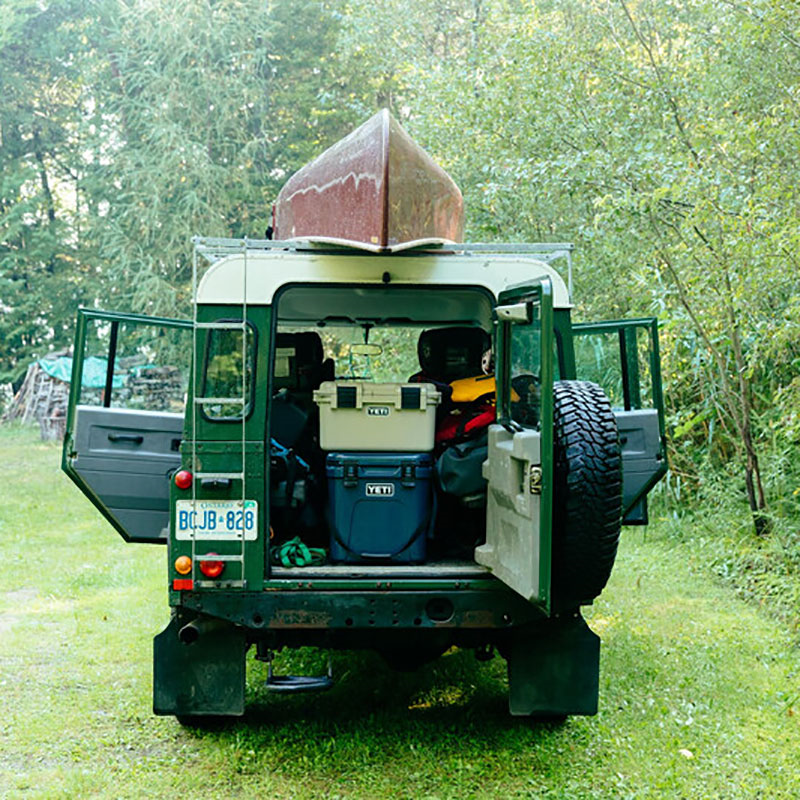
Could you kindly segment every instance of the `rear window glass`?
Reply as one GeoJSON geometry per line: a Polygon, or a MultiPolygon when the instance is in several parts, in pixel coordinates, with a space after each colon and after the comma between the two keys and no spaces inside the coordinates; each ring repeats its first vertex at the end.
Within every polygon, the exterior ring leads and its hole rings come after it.
{"type": "MultiPolygon", "coordinates": [[[[180,327],[147,320],[131,321],[111,316],[87,320],[84,345],[83,377],[78,404],[182,414],[184,410],[191,368],[191,327],[180,327]]],[[[53,362],[50,369],[61,371],[50,373],[70,379],[71,359],[67,359],[66,364],[53,362]]]]}
{"type": "MultiPolygon", "coordinates": [[[[246,417],[252,411],[253,384],[255,375],[255,332],[248,324],[245,337],[241,330],[222,329],[218,330],[209,330],[203,385],[203,400],[201,407],[204,415],[214,421],[232,421],[241,420],[243,412],[246,417]]],[[[225,320],[227,324],[237,320],[225,320]]]]}
{"type": "Polygon", "coordinates": [[[535,303],[531,305],[532,322],[527,325],[510,325],[510,356],[511,398],[510,410],[512,419],[525,427],[538,429],[541,413],[541,330],[540,307],[535,303]]]}

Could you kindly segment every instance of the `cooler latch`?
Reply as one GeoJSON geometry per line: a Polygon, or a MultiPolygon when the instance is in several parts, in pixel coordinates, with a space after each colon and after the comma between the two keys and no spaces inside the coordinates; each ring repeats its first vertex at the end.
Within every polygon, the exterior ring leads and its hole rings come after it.
{"type": "Polygon", "coordinates": [[[415,485],[416,477],[416,469],[414,464],[403,464],[401,467],[401,482],[404,487],[412,487],[415,485]]]}
{"type": "Polygon", "coordinates": [[[336,388],[337,398],[337,408],[348,408],[353,409],[357,407],[357,386],[340,386],[336,388]]]}
{"type": "Polygon", "coordinates": [[[401,409],[406,410],[417,410],[421,409],[422,403],[422,396],[421,387],[401,387],[401,409]]]}
{"type": "Polygon", "coordinates": [[[358,464],[345,464],[344,467],[343,486],[351,488],[358,485],[358,464]]]}

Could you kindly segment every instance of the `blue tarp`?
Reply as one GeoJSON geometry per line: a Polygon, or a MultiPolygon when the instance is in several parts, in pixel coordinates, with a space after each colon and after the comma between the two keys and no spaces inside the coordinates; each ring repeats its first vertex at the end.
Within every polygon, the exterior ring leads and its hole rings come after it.
{"type": "MultiPolygon", "coordinates": [[[[108,359],[92,356],[85,359],[83,365],[82,385],[86,388],[105,388],[108,359]]],[[[39,359],[37,363],[49,375],[59,380],[69,383],[71,379],[73,358],[69,357],[59,357],[55,359],[39,359]]],[[[122,376],[114,375],[113,380],[113,388],[120,388],[125,384],[122,376]]]]}

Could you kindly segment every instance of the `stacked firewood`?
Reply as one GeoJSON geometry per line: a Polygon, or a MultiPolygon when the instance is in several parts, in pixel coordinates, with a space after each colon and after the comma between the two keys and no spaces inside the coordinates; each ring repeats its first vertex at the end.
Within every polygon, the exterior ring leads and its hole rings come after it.
{"type": "Polygon", "coordinates": [[[3,417],[3,421],[19,420],[22,424],[39,422],[43,440],[63,438],[66,413],[69,394],[69,384],[52,377],[35,361],[29,367],[23,382],[3,417]]]}
{"type": "MultiPolygon", "coordinates": [[[[115,380],[122,378],[122,385],[112,389],[111,407],[118,408],[145,409],[155,411],[182,412],[185,400],[185,385],[180,368],[173,366],[137,365],[130,359],[131,363],[125,363],[123,358],[116,363],[119,369],[115,371],[115,380]]],[[[2,418],[2,422],[16,420],[24,423],[39,423],[43,439],[62,439],[64,435],[70,384],[53,377],[35,361],[29,367],[24,380],[2,418]]],[[[103,388],[92,388],[83,386],[80,403],[92,405],[103,405],[103,388]]]]}
{"type": "Polygon", "coordinates": [[[173,366],[142,366],[134,369],[129,373],[124,388],[114,391],[115,401],[119,396],[119,405],[130,408],[139,408],[157,411],[182,411],[184,400],[184,388],[180,368],[173,366]]]}

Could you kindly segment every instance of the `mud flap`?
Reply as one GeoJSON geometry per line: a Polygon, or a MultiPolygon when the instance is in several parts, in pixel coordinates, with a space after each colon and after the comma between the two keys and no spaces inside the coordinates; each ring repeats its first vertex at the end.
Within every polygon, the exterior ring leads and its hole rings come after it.
{"type": "Polygon", "coordinates": [[[599,685],[599,663],[600,639],[589,628],[579,613],[551,620],[515,632],[507,658],[509,685],[509,711],[516,716],[535,716],[592,715],[597,713],[599,685]]]}
{"type": "Polygon", "coordinates": [[[244,630],[226,623],[206,623],[195,641],[186,645],[178,638],[178,632],[184,623],[173,617],[168,626],[154,638],[153,710],[156,715],[197,716],[242,716],[244,711],[245,667],[246,642],[244,630]]]}

